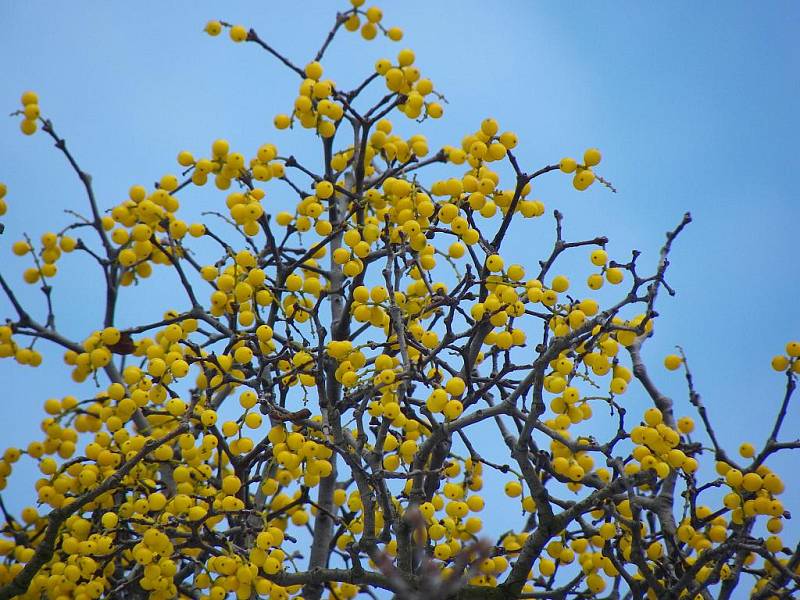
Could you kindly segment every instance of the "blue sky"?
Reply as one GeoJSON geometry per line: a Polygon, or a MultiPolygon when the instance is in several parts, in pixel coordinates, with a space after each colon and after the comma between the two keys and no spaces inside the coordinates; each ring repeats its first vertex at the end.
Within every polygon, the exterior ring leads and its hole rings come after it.
{"type": "MultiPolygon", "coordinates": [[[[800,5],[793,2],[708,4],[688,2],[571,5],[520,1],[499,3],[410,0],[383,5],[385,24],[401,26],[407,35],[399,45],[382,40],[366,43],[350,33],[335,40],[325,71],[344,86],[355,81],[353,73],[370,73],[375,60],[407,46],[415,50],[418,64],[449,100],[444,119],[426,124],[431,147],[456,143],[489,115],[520,135],[519,160],[528,171],[596,145],[604,154],[600,172],[616,185],[617,195],[595,185],[586,194],[573,191],[568,178],[555,173],[536,184],[537,197],[565,214],[565,230],[570,239],[608,235],[610,255],[624,261],[634,247],[642,252],[642,265],[653,265],[664,235],[689,209],[695,220],[676,243],[668,276],[678,295],[660,298],[656,335],[645,347],[658,384],[676,400],[679,414],[690,413],[682,380],[659,366],[662,358],[678,343],[686,349],[700,390],[722,440],[733,450],[744,439],[760,444],[768,432],[782,394],[784,379],[770,370],[769,359],[800,333],[797,227],[800,220],[795,163],[800,126],[796,111],[800,87],[800,49],[794,36],[800,23],[800,5]]],[[[248,154],[267,141],[301,155],[312,152],[313,136],[274,131],[273,114],[288,112],[296,92],[296,79],[258,48],[203,35],[203,24],[212,17],[250,26],[301,65],[310,59],[343,3],[308,1],[301,15],[289,14],[288,3],[195,1],[115,3],[7,2],[0,4],[0,22],[7,24],[2,40],[0,106],[4,115],[17,109],[21,91],[36,89],[43,109],[93,178],[103,208],[120,201],[133,183],[150,183],[177,169],[174,156],[182,149],[205,153],[213,139],[223,136],[248,154]]],[[[10,255],[10,245],[25,231],[35,234],[67,224],[62,208],[84,209],[82,192],[62,159],[42,134],[27,138],[18,133],[18,118],[0,119],[0,181],[7,183],[10,208],[0,246],[2,273],[19,284],[23,262],[10,255]]],[[[0,361],[4,397],[0,404],[4,444],[25,444],[36,434],[42,401],[70,390],[59,353],[47,352],[45,365],[35,372],[0,361]]],[[[55,295],[61,325],[77,338],[100,325],[90,308],[95,290],[85,278],[57,278],[55,295]]],[[[521,260],[552,242],[550,221],[514,226],[508,258],[521,260]]],[[[171,291],[164,287],[133,292],[122,316],[132,322],[153,316],[152,293],[171,299],[171,291]]],[[[23,483],[33,476],[22,472],[3,494],[12,506],[24,506],[23,483]]],[[[586,256],[580,253],[562,262],[564,273],[589,271],[586,256]]],[[[203,189],[185,201],[203,209],[221,198],[203,189]]],[[[792,406],[783,431],[792,436],[800,427],[800,411],[792,406]]],[[[797,506],[800,493],[790,478],[785,503],[797,506]]],[[[22,294],[29,306],[41,307],[40,296],[32,287],[22,294]]],[[[0,298],[0,316],[10,315],[10,305],[0,298]]],[[[772,463],[785,473],[790,465],[785,458],[772,463]]],[[[645,405],[641,394],[629,402],[645,405]]]]}

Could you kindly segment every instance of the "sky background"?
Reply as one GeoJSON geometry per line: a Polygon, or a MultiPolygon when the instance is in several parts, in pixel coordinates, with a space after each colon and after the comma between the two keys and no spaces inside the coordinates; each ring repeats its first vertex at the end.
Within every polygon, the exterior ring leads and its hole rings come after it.
{"type": "MultiPolygon", "coordinates": [[[[641,264],[653,267],[664,236],[690,210],[695,220],[676,242],[667,279],[678,295],[659,298],[656,335],[644,350],[658,384],[675,399],[678,415],[691,414],[681,377],[660,367],[663,356],[680,344],[688,354],[697,384],[723,442],[733,451],[743,439],[761,444],[772,424],[786,380],[770,369],[770,358],[800,334],[798,247],[797,141],[800,137],[797,102],[800,92],[799,4],[792,2],[667,3],[565,4],[517,1],[499,3],[407,0],[383,5],[385,25],[403,27],[406,36],[399,45],[345,33],[333,43],[325,72],[345,88],[370,72],[375,60],[411,46],[423,72],[449,100],[444,119],[424,124],[432,147],[457,143],[489,115],[520,136],[517,157],[528,172],[596,145],[604,154],[598,171],[614,183],[616,195],[599,185],[579,194],[559,172],[536,181],[536,197],[565,214],[565,233],[570,240],[608,235],[610,256],[625,262],[633,248],[642,251],[641,264]]],[[[6,25],[0,47],[0,113],[16,111],[22,90],[37,90],[43,111],[93,178],[101,207],[107,208],[123,199],[132,183],[150,184],[166,173],[177,172],[176,153],[186,148],[201,156],[219,136],[250,156],[263,142],[275,142],[283,153],[308,154],[316,142],[311,134],[274,131],[272,117],[289,110],[296,94],[297,78],[257,47],[203,34],[206,20],[216,18],[252,27],[301,66],[310,59],[343,3],[307,1],[301,14],[292,14],[285,2],[193,2],[3,2],[0,21],[6,25]]],[[[86,202],[72,172],[44,135],[21,136],[17,117],[0,119],[0,180],[8,185],[6,232],[0,239],[0,269],[18,288],[33,314],[43,318],[41,293],[20,281],[27,263],[11,255],[10,246],[25,231],[35,236],[68,223],[64,208],[83,210],[86,202]]],[[[37,370],[0,361],[2,445],[26,445],[37,434],[43,400],[75,390],[57,352],[47,348],[44,365],[37,370]]],[[[88,264],[78,260],[55,280],[58,324],[80,339],[101,325],[88,264]]],[[[514,226],[505,255],[509,261],[529,262],[552,244],[552,218],[514,226]]],[[[123,300],[121,322],[141,322],[167,307],[174,291],[163,285],[136,290],[123,300]]],[[[2,496],[14,508],[25,506],[34,474],[21,466],[2,496]]],[[[798,510],[800,495],[786,456],[771,463],[788,477],[785,504],[798,510]]],[[[193,210],[207,209],[224,197],[205,189],[191,191],[182,202],[193,210]]],[[[580,252],[563,260],[560,272],[589,274],[588,257],[580,252]]],[[[786,419],[784,438],[798,436],[800,413],[795,405],[786,419]]],[[[632,406],[647,406],[641,391],[625,396],[632,406]]],[[[10,304],[0,297],[0,316],[11,316],[10,304]]],[[[398,117],[399,128],[406,136],[416,130],[398,117]]],[[[290,207],[276,195],[275,211],[290,207]]]]}

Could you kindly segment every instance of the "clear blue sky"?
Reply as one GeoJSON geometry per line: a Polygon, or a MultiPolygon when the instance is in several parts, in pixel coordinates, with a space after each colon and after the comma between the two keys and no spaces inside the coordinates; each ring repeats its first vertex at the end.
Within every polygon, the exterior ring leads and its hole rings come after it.
{"type": "MultiPolygon", "coordinates": [[[[800,338],[798,235],[800,216],[795,165],[800,124],[796,111],[800,88],[799,4],[789,1],[765,3],[591,3],[495,2],[407,0],[384,5],[385,23],[402,27],[407,35],[400,45],[381,40],[367,44],[349,33],[335,42],[325,68],[338,83],[353,83],[353,72],[368,74],[375,60],[407,46],[416,50],[418,64],[450,101],[443,120],[427,124],[432,147],[457,142],[489,115],[520,135],[519,161],[527,171],[596,145],[605,155],[600,171],[620,190],[614,195],[597,185],[581,195],[572,189],[568,178],[554,172],[537,186],[539,199],[565,213],[565,231],[570,238],[609,235],[611,256],[625,261],[633,247],[642,251],[642,265],[653,265],[664,234],[690,209],[695,219],[676,244],[668,277],[678,296],[660,299],[656,337],[647,344],[646,357],[655,365],[655,380],[676,400],[679,415],[689,413],[682,380],[658,365],[677,343],[686,348],[699,387],[722,439],[733,449],[744,438],[759,444],[766,436],[781,397],[784,379],[770,371],[769,360],[790,339],[800,338]]],[[[313,137],[274,131],[272,115],[289,111],[297,80],[259,48],[203,35],[203,24],[212,17],[250,26],[301,65],[309,60],[342,3],[308,0],[301,15],[290,14],[287,2],[5,2],[0,5],[0,22],[5,23],[0,55],[0,107],[5,114],[17,109],[21,91],[36,89],[43,109],[93,178],[103,208],[122,200],[131,184],[152,182],[177,168],[173,157],[184,148],[203,154],[214,138],[225,137],[249,154],[269,140],[287,153],[308,151],[313,137]]],[[[82,192],[62,159],[42,134],[29,139],[18,133],[18,118],[0,119],[0,180],[8,184],[9,212],[0,245],[2,273],[19,284],[23,262],[10,256],[10,245],[25,231],[35,234],[67,224],[62,208],[84,209],[82,192]]],[[[26,444],[36,433],[43,399],[66,393],[60,353],[48,352],[41,370],[21,370],[8,361],[1,362],[3,444],[26,444]]],[[[60,325],[77,338],[100,326],[90,285],[57,277],[55,295],[60,325]]],[[[509,255],[520,260],[552,242],[549,221],[514,229],[509,255]]],[[[122,315],[131,322],[153,316],[150,294],[171,295],[167,289],[134,292],[122,315]]],[[[3,494],[14,507],[23,506],[30,490],[19,487],[33,475],[21,473],[3,494]]],[[[585,255],[564,261],[563,272],[588,271],[585,255]]],[[[800,411],[793,406],[784,429],[788,436],[800,430],[800,411]]],[[[797,509],[800,492],[790,477],[786,503],[797,509]]],[[[186,197],[185,203],[208,208],[206,190],[186,197]]],[[[42,314],[37,290],[27,289],[23,299],[42,314]]],[[[10,305],[0,298],[0,316],[11,315],[10,305]]],[[[627,401],[644,406],[644,396],[631,394],[627,401]]]]}

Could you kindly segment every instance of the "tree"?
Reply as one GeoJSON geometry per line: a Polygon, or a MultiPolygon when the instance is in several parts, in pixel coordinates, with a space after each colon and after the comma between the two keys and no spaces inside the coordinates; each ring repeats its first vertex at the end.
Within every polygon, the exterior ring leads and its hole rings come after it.
{"type": "Polygon", "coordinates": [[[354,90],[339,90],[322,68],[328,45],[343,29],[400,41],[402,31],[383,27],[381,11],[357,1],[341,14],[309,64],[298,66],[250,28],[212,20],[205,31],[263,49],[296,74],[301,85],[290,114],[275,117],[277,129],[310,130],[320,138],[322,164],[310,165],[266,142],[251,157],[216,139],[207,158],[179,152],[180,176],[164,175],[155,187],[133,186],[125,202],[101,207],[89,176],[30,91],[22,95],[21,131],[51,138],[85,189],[89,210],[58,231],[12,243],[13,253],[31,262],[23,278],[43,291],[42,318],[22,303],[12,284],[0,275],[11,313],[0,331],[0,355],[34,367],[43,359],[33,344],[39,340],[61,346],[75,382],[86,382],[86,396],[46,400],[42,440],[6,451],[0,466],[3,486],[23,453],[40,471],[35,503],[16,517],[4,509],[0,597],[193,597],[350,598],[359,595],[418,598],[721,597],[753,590],[755,598],[792,597],[800,588],[800,551],[783,548],[783,480],[766,465],[774,453],[800,448],[780,435],[800,368],[800,342],[790,342],[771,364],[786,377],[786,389],[770,436],[759,449],[744,443],[737,458],[719,445],[682,351],[663,360],[667,370],[681,370],[702,426],[676,414],[671,400],[659,390],[641,358],[641,347],[654,332],[658,294],[674,293],[666,278],[671,247],[691,219],[688,214],[668,232],[656,265],[641,266],[636,250],[626,263],[608,257],[605,238],[568,240],[557,209],[553,250],[527,264],[507,264],[502,255],[515,219],[541,229],[546,206],[531,195],[534,179],[569,175],[575,189],[615,188],[596,171],[602,156],[595,148],[529,172],[514,156],[518,138],[489,117],[459,145],[432,152],[423,134],[401,137],[390,119],[416,121],[442,117],[444,99],[418,69],[411,49],[378,64],[354,90]],[[52,292],[61,258],[74,252],[95,263],[106,285],[97,328],[79,341],[57,330],[52,292]],[[126,287],[144,285],[156,269],[184,291],[183,307],[168,307],[159,321],[124,326],[126,287]],[[205,184],[219,189],[226,207],[191,225],[182,219],[181,200],[205,184]],[[596,272],[580,287],[558,272],[563,254],[586,252],[596,272]],[[507,531],[484,531],[480,513],[503,508],[514,512],[507,531]],[[621,289],[615,301],[601,304],[590,296],[606,283],[621,289]],[[623,401],[630,386],[651,400],[646,410],[623,401]],[[503,480],[505,500],[482,490],[484,480],[503,480]],[[613,434],[600,440],[597,423],[613,421],[613,434]],[[719,477],[702,468],[702,458],[713,465],[719,477]]]}

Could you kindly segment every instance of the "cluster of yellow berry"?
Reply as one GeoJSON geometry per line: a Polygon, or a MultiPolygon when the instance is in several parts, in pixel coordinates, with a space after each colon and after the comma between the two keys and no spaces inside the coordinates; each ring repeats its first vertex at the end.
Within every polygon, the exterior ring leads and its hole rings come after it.
{"type": "MultiPolygon", "coordinates": [[[[226,190],[230,188],[232,181],[241,179],[247,176],[259,181],[268,181],[274,177],[279,178],[284,174],[283,163],[275,160],[279,150],[272,144],[265,144],[260,146],[255,156],[248,162],[243,154],[238,152],[231,152],[229,142],[224,139],[216,139],[211,146],[211,157],[197,159],[188,151],[179,152],[177,159],[178,163],[192,173],[191,182],[198,186],[202,186],[206,184],[210,175],[214,175],[214,182],[217,189],[226,190]]],[[[243,215],[236,215],[232,213],[232,217],[239,217],[238,222],[242,219],[243,215]]],[[[229,201],[229,205],[242,203],[229,201]]]]}
{"type": "MultiPolygon", "coordinates": [[[[441,568],[446,575],[453,570],[447,566],[462,550],[465,543],[471,541],[483,528],[482,519],[475,514],[484,510],[485,502],[481,495],[468,492],[479,492],[483,487],[481,462],[469,458],[462,460],[452,460],[442,471],[447,481],[441,488],[441,493],[434,494],[430,500],[420,504],[418,510],[424,520],[424,527],[416,533],[416,543],[432,543],[432,556],[442,562],[441,568]]],[[[356,515],[348,527],[349,531],[337,541],[338,548],[344,550],[356,540],[356,536],[364,530],[364,507],[357,490],[348,495],[342,490],[334,496],[334,501],[338,506],[344,504],[356,515]]],[[[419,433],[417,429],[409,427],[409,437],[401,443],[390,433],[385,440],[384,450],[391,453],[384,459],[384,467],[388,470],[396,470],[398,461],[409,462],[408,458],[415,452],[419,433]]],[[[502,555],[482,563],[477,582],[487,579],[496,584],[496,576],[507,570],[508,562],[502,555]]],[[[391,557],[396,556],[398,551],[397,540],[393,539],[384,546],[384,551],[391,557]]],[[[376,527],[382,527],[385,515],[377,508],[375,514],[376,527]]],[[[530,509],[534,506],[529,496],[522,503],[530,509]]],[[[412,483],[409,479],[404,487],[405,494],[411,491],[412,483]]]]}
{"type": "Polygon", "coordinates": [[[206,25],[204,29],[206,33],[213,37],[218,36],[222,31],[223,27],[227,27],[229,30],[229,35],[232,41],[239,43],[247,40],[248,36],[248,31],[243,25],[228,25],[216,20],[210,20],[206,25]]]}
{"type": "Polygon", "coordinates": [[[137,277],[146,278],[152,274],[152,264],[171,265],[171,256],[182,256],[182,249],[179,242],[187,233],[194,237],[204,236],[205,228],[200,224],[188,224],[174,216],[181,204],[173,193],[181,186],[176,175],[167,174],[161,178],[157,188],[149,194],[144,186],[135,185],[130,188],[128,199],[115,206],[109,214],[101,218],[102,229],[110,234],[110,240],[117,246],[116,261],[123,267],[120,282],[124,287],[132,284],[137,277]]]}
{"type": "Polygon", "coordinates": [[[785,355],[778,355],[774,356],[771,362],[772,368],[776,371],[785,371],[790,370],[794,373],[800,374],[800,341],[791,341],[786,344],[785,351],[785,355]]]}
{"type": "MultiPolygon", "coordinates": [[[[387,119],[382,119],[376,125],[375,131],[371,134],[364,158],[366,173],[372,175],[375,171],[373,160],[374,156],[380,156],[387,165],[397,162],[404,164],[428,155],[429,151],[428,141],[424,135],[415,134],[406,139],[393,133],[393,124],[387,119]]],[[[343,153],[343,157],[346,161],[352,158],[352,147],[343,153]]],[[[373,197],[373,201],[378,199],[373,197]]]]}
{"type": "Polygon", "coordinates": [[[559,164],[560,170],[565,173],[575,173],[573,180],[573,185],[577,190],[582,191],[586,189],[594,182],[596,177],[591,168],[600,163],[602,157],[600,151],[595,148],[591,148],[585,151],[583,164],[579,164],[574,158],[562,158],[559,164]]]}
{"type": "Polygon", "coordinates": [[[590,255],[590,260],[593,265],[601,268],[601,272],[591,274],[587,279],[587,284],[590,289],[597,290],[603,286],[604,282],[604,277],[611,285],[619,285],[624,279],[624,271],[618,267],[611,267],[607,266],[608,260],[608,256],[606,251],[602,249],[596,249],[590,255]]]}
{"type": "Polygon", "coordinates": [[[344,114],[343,104],[336,99],[338,94],[334,82],[329,79],[322,79],[323,67],[318,61],[313,61],[306,65],[304,70],[305,78],[300,85],[291,116],[283,114],[275,115],[274,124],[278,130],[288,129],[296,118],[304,129],[315,129],[322,138],[332,138],[336,131],[337,124],[342,118],[344,114]]]}
{"type": "MultiPolygon", "coordinates": [[[[353,249],[337,248],[334,258],[338,264],[345,265],[344,273],[351,277],[359,274],[363,268],[362,259],[369,254],[371,247],[380,237],[379,226],[388,215],[393,226],[388,233],[393,243],[408,239],[411,247],[420,254],[420,264],[424,270],[431,270],[436,263],[433,257],[436,250],[427,240],[425,233],[429,227],[444,223],[469,246],[478,242],[478,233],[461,213],[462,210],[477,210],[487,218],[494,216],[498,206],[506,213],[514,197],[513,191],[494,191],[499,178],[476,158],[478,166],[465,175],[463,180],[453,179],[434,183],[431,189],[433,195],[450,196],[439,204],[412,182],[404,179],[389,177],[384,180],[381,189],[374,188],[365,191],[364,198],[371,212],[358,230],[348,230],[344,238],[345,244],[353,249]]],[[[416,136],[406,141],[390,134],[392,126],[386,118],[377,124],[376,131],[371,135],[364,158],[367,175],[376,169],[370,160],[379,153],[388,161],[397,159],[405,161],[413,155],[424,156],[429,151],[423,136],[416,136]]],[[[311,218],[316,220],[315,230],[322,236],[330,234],[330,223],[320,216],[324,211],[324,201],[332,198],[335,187],[329,182],[322,181],[317,184],[315,196],[306,198],[298,203],[296,215],[283,211],[276,216],[278,224],[286,226],[291,225],[301,232],[311,229],[311,218]]],[[[528,184],[522,191],[523,196],[515,208],[525,216],[538,216],[544,213],[544,205],[537,200],[530,201],[524,198],[531,188],[528,184]]],[[[353,157],[352,148],[334,155],[331,162],[333,169],[345,169],[353,157]]],[[[464,246],[457,242],[449,246],[447,257],[456,258],[464,257],[464,246]]],[[[466,153],[452,148],[449,152],[451,162],[461,163],[466,159],[466,153]]],[[[511,148],[516,142],[516,137],[508,133],[500,137],[511,148]]],[[[339,180],[336,185],[347,191],[345,180],[339,180]]],[[[490,146],[505,146],[501,142],[490,146]]],[[[487,140],[492,135],[483,133],[487,140]]]]}
{"type": "MultiPolygon", "coordinates": [[[[125,501],[120,504],[111,493],[104,494],[84,508],[101,512],[100,527],[93,527],[88,520],[78,517],[69,519],[60,545],[67,565],[115,546],[120,518],[135,523],[134,532],[140,536],[139,542],[123,552],[122,562],[130,566],[159,566],[145,577],[145,590],[168,589],[174,548],[160,527],[166,525],[186,534],[200,524],[213,528],[228,516],[244,509],[244,504],[237,495],[244,484],[221,454],[219,483],[211,485],[212,472],[208,462],[219,443],[215,435],[204,435],[199,446],[192,433],[183,433],[177,440],[182,462],[172,470],[177,491],[171,497],[147,485],[147,476],[154,476],[158,462],[174,460],[174,448],[165,444],[154,451],[155,464],[142,465],[124,481],[130,485],[125,501]]],[[[248,570],[256,569],[251,581],[259,590],[280,594],[282,588],[257,575],[259,567],[269,575],[279,572],[288,557],[280,548],[288,522],[300,527],[309,521],[309,513],[298,501],[300,489],[291,497],[281,490],[296,480],[302,480],[305,486],[314,487],[331,472],[331,451],[322,441],[322,434],[315,432],[305,435],[278,425],[269,430],[267,437],[279,469],[260,484],[261,492],[268,496],[267,509],[278,513],[285,509],[288,519],[273,519],[259,534],[249,556],[248,570]]],[[[30,444],[26,452],[39,460],[39,469],[47,477],[38,483],[39,501],[54,508],[67,507],[73,499],[72,494],[90,490],[114,473],[121,461],[142,449],[146,439],[142,435],[131,436],[126,429],[109,426],[109,434],[94,427],[95,441],[86,446],[86,456],[94,462],[87,464],[75,463],[60,471],[54,459],[42,455],[56,453],[63,459],[72,457],[80,427],[62,427],[52,418],[42,422],[48,440],[30,444]]],[[[54,416],[75,409],[79,402],[69,395],[61,401],[50,399],[44,407],[54,416]]],[[[97,399],[103,405],[96,421],[110,424],[114,416],[104,402],[114,396],[120,407],[126,400],[109,387],[108,398],[97,399]]],[[[94,563],[88,563],[72,582],[85,577],[84,586],[104,576],[94,563]]],[[[6,451],[0,465],[3,481],[22,452],[13,448],[6,451]]],[[[40,528],[47,523],[31,506],[23,511],[24,522],[40,528]]],[[[228,561],[218,557],[207,564],[208,571],[230,576],[228,561]]],[[[0,555],[8,554],[12,549],[20,558],[34,551],[2,541],[0,555]]],[[[242,407],[253,408],[256,395],[248,391],[239,396],[242,407]]],[[[238,423],[226,422],[221,428],[227,439],[236,435],[238,423]]],[[[345,503],[344,490],[337,490],[334,499],[338,507],[345,503]]],[[[202,589],[215,587],[210,579],[201,579],[195,584],[202,589]]],[[[246,438],[228,440],[232,452],[239,454],[235,442],[246,438]]],[[[156,421],[151,418],[152,425],[159,428],[167,424],[165,420],[156,421]]],[[[229,560],[241,566],[241,557],[234,555],[229,560]]],[[[13,570],[0,574],[4,577],[15,574],[13,570]]],[[[243,577],[237,584],[251,582],[243,577]]],[[[358,527],[356,519],[351,526],[356,531],[358,527]]],[[[245,417],[248,426],[255,426],[245,417]]]]}
{"type": "Polygon", "coordinates": [[[631,441],[636,445],[631,456],[636,460],[625,464],[625,472],[629,475],[642,471],[650,470],[656,473],[659,479],[665,479],[669,474],[671,469],[681,469],[688,474],[694,473],[698,467],[697,459],[687,455],[677,447],[681,442],[681,434],[690,434],[694,429],[693,419],[686,417],[678,420],[676,430],[664,423],[663,414],[658,408],[653,407],[644,412],[644,425],[639,425],[631,429],[630,434],[631,441]]]}
{"type": "Polygon", "coordinates": [[[38,128],[38,124],[37,120],[40,116],[40,111],[38,95],[32,91],[25,91],[21,97],[21,103],[23,106],[21,113],[24,117],[20,124],[21,131],[26,135],[31,135],[36,132],[38,128]]]}
{"type": "Polygon", "coordinates": [[[201,268],[201,277],[213,284],[216,289],[210,295],[210,313],[215,316],[226,314],[235,316],[241,326],[248,327],[255,322],[260,307],[269,307],[274,301],[276,293],[287,292],[282,297],[279,309],[284,316],[299,323],[305,323],[310,317],[310,310],[313,305],[311,298],[318,298],[324,287],[317,269],[317,261],[313,258],[306,259],[301,266],[302,270],[288,275],[283,282],[267,280],[265,271],[257,266],[257,258],[247,250],[241,250],[233,258],[233,262],[220,271],[215,265],[208,265],[201,268]]]}
{"type": "MultiPolygon", "coordinates": [[[[287,487],[291,482],[301,480],[307,487],[316,487],[321,479],[332,473],[332,466],[328,459],[332,457],[332,451],[324,442],[331,441],[322,434],[314,431],[303,434],[299,430],[287,432],[283,425],[278,425],[269,430],[268,439],[273,444],[272,453],[280,467],[273,477],[274,481],[267,480],[261,484],[262,492],[272,496],[276,508],[287,505],[294,499],[276,495],[277,490],[280,486],[287,487]]],[[[301,504],[295,509],[291,509],[288,514],[295,525],[304,525],[308,520],[308,515],[301,504]]]]}
{"type": "MultiPolygon", "coordinates": [[[[488,117],[481,124],[480,129],[473,134],[463,137],[460,148],[449,146],[444,148],[448,161],[453,164],[460,165],[466,162],[471,168],[460,178],[453,178],[434,182],[430,190],[434,196],[450,196],[449,203],[462,210],[470,209],[471,214],[481,216],[488,219],[496,215],[498,211],[506,216],[515,198],[515,190],[511,189],[502,190],[497,188],[500,180],[498,173],[489,168],[487,163],[499,161],[505,158],[508,151],[517,146],[517,136],[512,132],[498,133],[499,127],[497,121],[488,117]]],[[[521,189],[514,210],[527,218],[541,216],[544,212],[544,204],[537,200],[527,200],[532,188],[530,183],[526,183],[521,189]]],[[[459,211],[445,206],[445,212],[439,217],[442,221],[449,224],[460,216],[459,211]]],[[[456,228],[463,224],[463,218],[455,221],[456,228]]],[[[468,243],[472,245],[476,240],[468,243]]]]}
{"type": "MultiPolygon", "coordinates": [[[[19,240],[12,245],[12,252],[17,256],[23,256],[31,252],[35,265],[26,269],[23,274],[24,281],[30,284],[34,284],[44,279],[54,277],[57,272],[56,262],[62,257],[62,251],[68,253],[73,251],[77,245],[77,240],[63,233],[47,232],[41,236],[41,248],[38,253],[34,253],[30,240],[19,240]]],[[[38,95],[32,91],[25,91],[21,97],[21,102],[24,108],[22,112],[24,119],[21,123],[21,131],[27,135],[33,134],[37,129],[37,120],[40,116],[40,112],[38,95]]],[[[42,358],[37,352],[26,349],[19,349],[23,356],[16,358],[22,364],[31,364],[30,359],[39,364],[42,358]]],[[[7,207],[4,197],[7,191],[6,186],[0,183],[0,216],[6,213],[7,207]]]]}
{"type": "Polygon", "coordinates": [[[360,31],[362,37],[366,40],[373,40],[377,35],[380,30],[390,41],[399,41],[403,38],[403,33],[401,29],[397,27],[386,28],[382,24],[383,14],[381,9],[375,6],[362,10],[365,0],[350,0],[353,9],[344,13],[344,25],[345,29],[351,32],[360,31]],[[362,26],[361,17],[364,17],[365,21],[362,26]]]}
{"type": "MultiPolygon", "coordinates": [[[[784,506],[776,497],[784,491],[785,487],[780,477],[763,464],[756,463],[742,471],[723,460],[716,463],[716,470],[730,490],[723,498],[723,509],[715,511],[705,504],[696,505],[692,514],[680,521],[677,531],[678,540],[695,554],[686,558],[687,565],[694,565],[702,553],[729,541],[730,529],[742,526],[746,521],[762,516],[767,517],[765,527],[768,534],[764,542],[766,550],[773,553],[781,552],[784,544],[778,534],[783,530],[784,506]]],[[[754,588],[756,592],[762,589],[778,569],[769,561],[764,561],[765,577],[757,580],[754,588]]],[[[697,581],[704,582],[712,576],[713,568],[707,565],[700,568],[696,576],[697,581]]],[[[740,446],[740,455],[745,458],[754,458],[755,450],[751,444],[745,443],[740,446]]],[[[720,576],[723,581],[729,579],[733,573],[729,564],[722,564],[720,576]]],[[[754,565],[756,558],[755,554],[748,554],[744,561],[746,565],[754,565]]],[[[656,556],[647,555],[654,560],[660,557],[661,548],[656,556]]]]}
{"type": "Polygon", "coordinates": [[[30,284],[34,284],[42,279],[54,277],[58,271],[56,263],[62,256],[62,251],[66,253],[72,252],[77,246],[77,240],[64,234],[57,234],[53,232],[47,232],[41,236],[41,250],[37,253],[33,253],[33,249],[29,240],[19,240],[12,245],[12,251],[17,256],[24,256],[31,252],[36,266],[24,270],[23,279],[30,284]]]}
{"type": "Polygon", "coordinates": [[[20,346],[13,338],[13,331],[11,327],[3,324],[0,328],[0,358],[14,358],[20,365],[27,365],[35,367],[40,365],[42,361],[42,355],[36,350],[31,347],[20,346]]]}
{"type": "Polygon", "coordinates": [[[396,93],[402,98],[402,102],[397,105],[398,110],[411,119],[419,118],[424,108],[425,115],[436,119],[443,115],[443,107],[439,102],[433,101],[426,102],[425,98],[435,93],[433,83],[430,79],[421,77],[421,73],[418,67],[414,66],[415,58],[414,52],[409,49],[402,49],[397,56],[397,64],[393,65],[389,59],[381,59],[376,62],[375,67],[376,72],[383,77],[388,90],[396,93]]]}
{"type": "MultiPolygon", "coordinates": [[[[564,539],[553,540],[546,545],[545,549],[547,556],[539,557],[536,569],[540,576],[546,579],[554,575],[557,568],[564,569],[575,562],[577,556],[579,566],[585,578],[585,582],[588,589],[592,594],[600,594],[605,590],[606,584],[603,575],[613,578],[619,576],[619,572],[612,560],[603,553],[603,548],[616,534],[616,528],[613,523],[607,522],[597,528],[598,533],[589,538],[585,537],[576,537],[570,540],[564,539]]],[[[533,586],[528,586],[532,592],[533,586]]],[[[516,539],[514,545],[519,543],[516,539]]],[[[627,538],[622,538],[622,543],[627,538]]]]}

